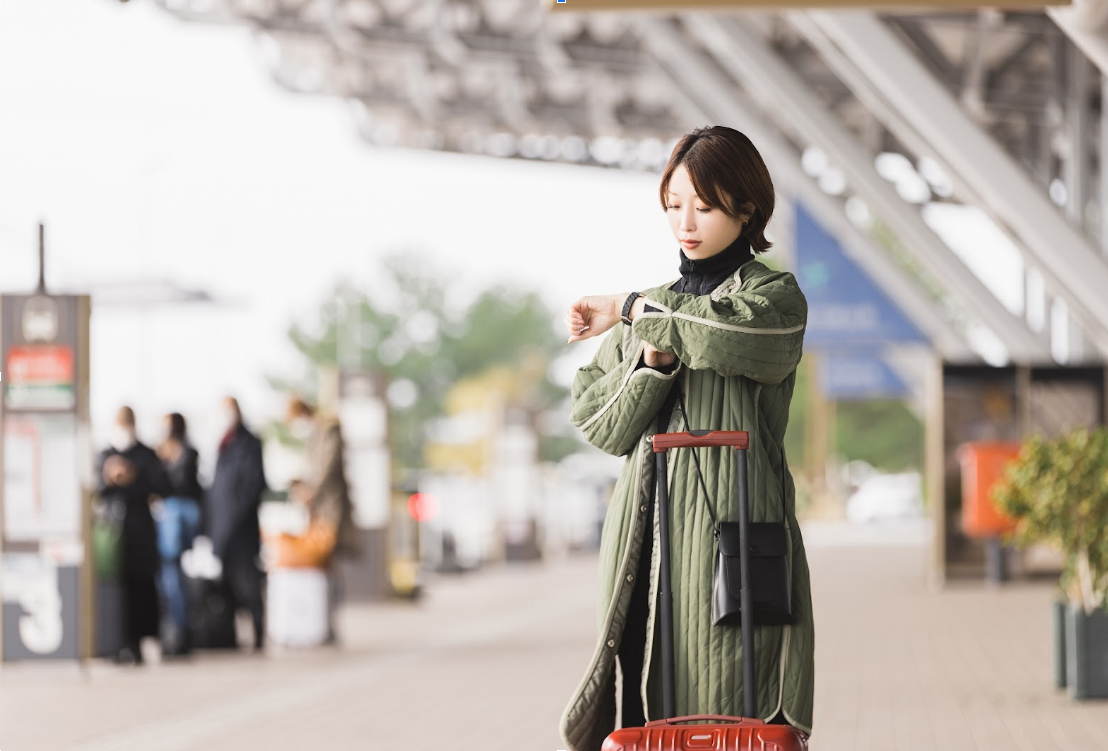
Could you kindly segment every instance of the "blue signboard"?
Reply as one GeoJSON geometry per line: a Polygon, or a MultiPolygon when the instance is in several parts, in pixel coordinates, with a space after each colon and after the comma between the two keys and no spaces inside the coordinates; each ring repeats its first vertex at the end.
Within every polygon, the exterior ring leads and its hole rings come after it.
{"type": "Polygon", "coordinates": [[[924,335],[854,261],[845,255],[838,241],[821,227],[798,201],[796,205],[796,237],[797,278],[808,302],[808,315],[804,346],[823,351],[830,348],[929,342],[924,335]]]}
{"type": "Polygon", "coordinates": [[[821,356],[819,364],[819,381],[825,397],[832,400],[844,401],[870,399],[907,399],[911,394],[909,386],[893,371],[879,353],[873,350],[854,351],[832,351],[821,356]]]}

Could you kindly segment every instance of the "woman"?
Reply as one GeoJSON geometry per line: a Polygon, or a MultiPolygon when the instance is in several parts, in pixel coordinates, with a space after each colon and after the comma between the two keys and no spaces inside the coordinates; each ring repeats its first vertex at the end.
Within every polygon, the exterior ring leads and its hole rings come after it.
{"type": "Polygon", "coordinates": [[[172,413],[164,418],[165,437],[157,451],[165,469],[169,486],[157,523],[158,531],[158,546],[161,559],[160,580],[172,627],[171,633],[163,646],[163,654],[167,656],[182,656],[190,651],[188,632],[188,605],[180,564],[182,553],[190,548],[200,529],[202,489],[198,479],[198,452],[188,443],[186,422],[182,414],[172,413]]]}
{"type": "Polygon", "coordinates": [[[109,446],[99,454],[97,471],[98,483],[97,492],[110,511],[111,516],[121,521],[121,554],[119,577],[120,596],[121,646],[113,660],[122,664],[143,664],[142,645],[143,637],[157,637],[160,612],[156,582],[158,570],[158,556],[155,524],[151,514],[150,503],[154,498],[166,495],[167,479],[154,451],[137,439],[134,411],[126,405],[119,409],[109,434],[109,446]]]}
{"type": "MultiPolygon", "coordinates": [[[[780,521],[784,506],[791,547],[793,625],[759,627],[754,631],[759,719],[788,723],[810,734],[812,725],[814,640],[808,566],[794,511],[794,488],[782,445],[806,326],[807,303],[792,274],[770,270],[753,256],[771,247],[763,232],[774,208],[774,189],[766,166],[750,140],[730,127],[697,128],[678,142],[661,179],[660,198],[680,247],[680,280],[640,292],[582,297],[568,308],[565,319],[572,343],[608,332],[592,362],[577,372],[572,389],[572,421],[593,445],[611,454],[628,457],[611,499],[601,536],[599,636],[589,668],[562,715],[561,733],[571,751],[596,751],[615,724],[618,703],[624,728],[662,717],[661,650],[657,643],[658,529],[654,513],[654,459],[647,438],[654,433],[687,430],[683,413],[673,407],[681,394],[690,428],[750,431],[749,478],[751,521],[780,521]],[[621,696],[615,694],[617,659],[623,679],[621,696]]],[[[670,452],[671,561],[674,583],[676,714],[743,714],[740,630],[734,626],[712,625],[711,608],[715,544],[708,507],[698,489],[692,450],[670,452]]],[[[700,448],[700,465],[720,520],[738,519],[733,452],[700,448]]]]}

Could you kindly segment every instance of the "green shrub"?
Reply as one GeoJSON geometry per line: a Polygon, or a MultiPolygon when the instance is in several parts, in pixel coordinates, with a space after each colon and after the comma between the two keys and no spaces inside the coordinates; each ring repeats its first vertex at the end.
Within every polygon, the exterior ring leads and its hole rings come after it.
{"type": "Polygon", "coordinates": [[[994,489],[992,497],[998,508],[1016,520],[1016,527],[1007,540],[1019,546],[1042,542],[1051,543],[1064,553],[1067,562],[1060,584],[1071,603],[1082,605],[1087,614],[1104,605],[1108,589],[1108,428],[1100,427],[1092,430],[1082,428],[1051,438],[1036,436],[1024,441],[1017,459],[1007,467],[1004,476],[994,489]]]}

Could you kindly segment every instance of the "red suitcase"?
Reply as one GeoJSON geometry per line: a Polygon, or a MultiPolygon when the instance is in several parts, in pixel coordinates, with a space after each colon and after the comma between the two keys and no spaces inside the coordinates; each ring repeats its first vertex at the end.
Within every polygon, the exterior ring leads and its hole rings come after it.
{"type": "MultiPolygon", "coordinates": [[[[714,446],[735,448],[740,518],[741,611],[744,615],[753,612],[753,599],[748,578],[749,564],[746,526],[749,522],[749,505],[747,483],[747,453],[749,434],[744,431],[690,431],[678,433],[661,433],[653,436],[652,441],[656,458],[660,539],[660,566],[659,605],[664,715],[672,719],[649,722],[645,727],[620,728],[611,733],[604,742],[602,751],[806,751],[808,736],[792,726],[766,723],[757,719],[755,692],[744,692],[744,712],[749,717],[730,717],[711,715],[674,717],[674,644],[672,614],[672,590],[669,551],[668,486],[666,452],[672,448],[714,446]]],[[[743,617],[741,640],[744,655],[753,655],[753,628],[747,626],[748,619],[743,617]]],[[[755,686],[754,660],[743,659],[743,686],[755,686]]]]}

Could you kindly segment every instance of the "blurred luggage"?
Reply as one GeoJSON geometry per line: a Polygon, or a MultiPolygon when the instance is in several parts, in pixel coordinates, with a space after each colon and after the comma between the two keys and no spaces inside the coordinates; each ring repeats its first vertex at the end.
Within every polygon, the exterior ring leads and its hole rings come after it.
{"type": "Polygon", "coordinates": [[[96,595],[95,618],[95,635],[96,639],[95,654],[99,657],[111,657],[117,654],[123,646],[122,585],[117,581],[106,581],[99,578],[95,580],[96,595]]]}
{"type": "Polygon", "coordinates": [[[182,578],[188,602],[188,623],[191,647],[195,649],[237,649],[234,601],[229,587],[220,579],[195,578],[187,575],[182,578]]]}
{"type": "Polygon", "coordinates": [[[265,551],[264,556],[267,569],[282,568],[320,568],[326,565],[334,549],[336,542],[336,530],[333,525],[317,520],[313,520],[303,535],[292,535],[285,533],[264,537],[265,551]]]}
{"type": "Polygon", "coordinates": [[[790,725],[768,724],[757,718],[756,691],[743,691],[745,717],[706,715],[675,717],[673,598],[669,550],[669,507],[666,451],[677,448],[726,447],[735,450],[739,507],[741,591],[741,623],[743,686],[756,686],[754,660],[748,658],[754,654],[755,602],[750,581],[750,530],[747,476],[747,453],[749,434],[744,431],[690,431],[679,433],[658,433],[652,439],[656,462],[660,576],[658,608],[662,660],[663,714],[667,719],[648,722],[645,726],[616,729],[606,738],[601,751],[644,751],[659,749],[670,751],[749,751],[753,749],[772,749],[776,751],[804,751],[807,747],[807,735],[790,725]]]}
{"type": "Polygon", "coordinates": [[[314,568],[276,568],[269,571],[266,610],[267,635],[276,643],[286,646],[313,646],[323,644],[328,638],[328,581],[326,571],[314,568]]]}
{"type": "Polygon", "coordinates": [[[194,649],[237,649],[234,600],[230,587],[222,580],[222,563],[212,550],[211,542],[207,537],[199,536],[193,542],[192,548],[181,555],[182,583],[188,604],[187,617],[189,636],[189,646],[194,649]]]}

